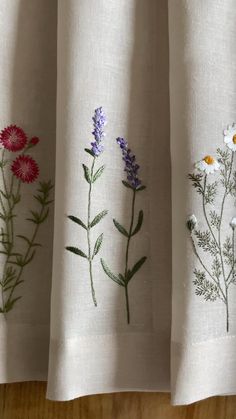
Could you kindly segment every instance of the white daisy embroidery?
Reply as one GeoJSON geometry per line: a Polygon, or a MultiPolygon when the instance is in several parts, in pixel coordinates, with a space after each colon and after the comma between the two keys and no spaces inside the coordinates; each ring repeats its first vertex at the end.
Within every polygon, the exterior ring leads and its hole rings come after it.
{"type": "Polygon", "coordinates": [[[202,160],[198,161],[195,165],[196,169],[197,169],[208,174],[214,173],[214,172],[219,170],[220,169],[220,165],[218,161],[213,157],[209,155],[206,155],[202,160]]]}
{"type": "Polygon", "coordinates": [[[230,125],[225,129],[223,133],[224,135],[224,142],[228,148],[235,152],[236,150],[236,125],[234,122],[230,127],[230,125]]]}
{"type": "Polygon", "coordinates": [[[234,230],[236,226],[236,217],[233,217],[230,223],[231,228],[234,230]]]}

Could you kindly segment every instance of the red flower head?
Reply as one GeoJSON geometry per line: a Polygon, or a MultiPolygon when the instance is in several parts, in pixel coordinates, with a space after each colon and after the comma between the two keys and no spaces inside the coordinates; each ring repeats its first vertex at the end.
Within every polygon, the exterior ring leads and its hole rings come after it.
{"type": "Polygon", "coordinates": [[[38,137],[32,137],[29,143],[29,144],[34,145],[38,144],[39,140],[40,141],[38,137]]]}
{"type": "Polygon", "coordinates": [[[35,181],[39,174],[39,169],[37,164],[33,158],[31,156],[27,155],[19,155],[13,162],[11,166],[11,169],[14,175],[23,182],[26,183],[30,183],[35,181]]]}
{"type": "Polygon", "coordinates": [[[3,146],[6,149],[14,152],[22,150],[25,146],[27,142],[27,137],[24,131],[20,128],[15,125],[10,125],[2,130],[0,133],[0,142],[3,146]]]}

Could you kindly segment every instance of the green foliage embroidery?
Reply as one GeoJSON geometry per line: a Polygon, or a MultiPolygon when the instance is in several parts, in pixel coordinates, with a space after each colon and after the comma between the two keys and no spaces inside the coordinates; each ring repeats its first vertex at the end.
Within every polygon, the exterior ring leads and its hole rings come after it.
{"type": "Polygon", "coordinates": [[[231,284],[235,284],[236,280],[235,265],[236,261],[235,254],[235,234],[236,218],[234,217],[231,222],[224,219],[224,213],[226,202],[231,202],[236,195],[236,172],[234,168],[234,155],[235,151],[232,136],[232,145],[229,146],[230,150],[217,149],[217,160],[207,155],[203,160],[197,163],[196,167],[201,173],[190,173],[188,177],[201,200],[203,218],[206,228],[203,230],[197,227],[198,222],[194,215],[190,216],[187,221],[187,226],[190,233],[190,237],[193,249],[200,266],[201,270],[195,268],[193,281],[196,295],[203,297],[207,301],[213,302],[220,299],[225,306],[226,312],[226,330],[228,333],[230,320],[229,313],[229,292],[231,284]],[[223,238],[223,231],[225,231],[228,225],[229,234],[223,238]],[[209,179],[214,174],[218,178],[210,183],[209,179]],[[207,259],[203,258],[204,254],[207,255],[207,259]]]}
{"type": "Polygon", "coordinates": [[[86,223],[75,215],[69,215],[68,218],[86,231],[87,239],[87,253],[74,246],[66,246],[66,250],[87,260],[88,261],[91,292],[94,305],[96,308],[97,302],[94,285],[93,272],[93,261],[95,257],[99,252],[101,248],[103,240],[103,233],[100,234],[95,241],[94,246],[92,243],[91,230],[101,222],[103,218],[107,215],[108,211],[104,210],[99,213],[92,219],[92,210],[91,212],[93,187],[104,171],[105,167],[104,165],[100,166],[95,172],[95,163],[103,150],[102,137],[105,135],[103,129],[106,123],[106,118],[102,108],[97,108],[93,117],[94,127],[93,134],[96,140],[91,145],[92,149],[85,148],[85,152],[92,158],[91,168],[82,163],[84,178],[88,184],[88,194],[87,217],[86,223]]]}
{"type": "Polygon", "coordinates": [[[33,137],[29,142],[22,128],[11,125],[3,130],[0,135],[0,141],[3,146],[0,164],[0,171],[2,183],[0,191],[0,219],[2,222],[0,229],[0,254],[4,256],[3,269],[0,278],[1,298],[0,313],[6,313],[13,309],[16,303],[23,296],[14,296],[20,284],[24,282],[24,273],[26,266],[30,264],[34,258],[36,253],[36,249],[42,245],[36,241],[40,226],[44,223],[49,214],[49,207],[52,201],[50,196],[53,186],[51,181],[39,181],[36,193],[33,197],[35,204],[35,209],[29,210],[30,216],[24,220],[32,225],[32,232],[30,236],[20,234],[16,231],[19,226],[16,222],[20,216],[17,206],[22,200],[21,190],[24,185],[35,181],[38,176],[39,171],[36,161],[29,155],[25,153],[34,147],[39,141],[38,137],[33,137]],[[13,161],[11,153],[17,151],[22,151],[13,161]],[[20,252],[15,250],[20,248],[20,252]]]}
{"type": "Polygon", "coordinates": [[[122,180],[122,184],[132,192],[131,217],[129,227],[128,229],[115,219],[113,221],[115,228],[123,235],[126,240],[125,262],[124,273],[120,273],[117,275],[112,272],[105,261],[101,257],[101,264],[106,275],[113,281],[120,286],[124,288],[125,298],[126,303],[127,323],[130,324],[130,310],[128,286],[130,281],[141,268],[147,258],[146,256],[142,257],[134,264],[132,268],[129,267],[130,245],[132,237],[138,233],[142,227],[144,214],[142,210],[139,211],[136,224],[135,223],[135,205],[137,193],[145,189],[138,177],[137,173],[139,168],[135,161],[135,156],[131,152],[126,141],[118,137],[117,142],[120,146],[122,150],[123,159],[125,162],[125,169],[127,173],[127,181],[122,180]]]}

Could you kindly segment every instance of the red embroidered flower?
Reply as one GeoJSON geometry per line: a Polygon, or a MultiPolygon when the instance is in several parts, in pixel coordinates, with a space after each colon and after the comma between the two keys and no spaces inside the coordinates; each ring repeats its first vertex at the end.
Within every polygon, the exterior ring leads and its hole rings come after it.
{"type": "Polygon", "coordinates": [[[7,150],[15,152],[21,150],[25,147],[27,141],[27,137],[24,131],[20,128],[15,125],[10,125],[2,130],[0,134],[0,142],[3,146],[7,150]]]}
{"type": "Polygon", "coordinates": [[[35,181],[39,174],[39,169],[37,164],[33,158],[31,156],[27,155],[19,155],[13,162],[11,166],[11,169],[14,175],[23,182],[26,183],[30,183],[35,181]]]}
{"type": "Polygon", "coordinates": [[[38,144],[39,140],[40,141],[38,137],[32,137],[29,143],[30,144],[34,145],[38,144]]]}

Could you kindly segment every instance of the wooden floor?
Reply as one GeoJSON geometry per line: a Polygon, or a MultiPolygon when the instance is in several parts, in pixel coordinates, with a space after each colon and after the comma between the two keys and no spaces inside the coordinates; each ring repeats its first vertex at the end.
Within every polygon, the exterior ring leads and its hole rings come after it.
{"type": "Polygon", "coordinates": [[[0,418],[3,419],[236,419],[236,396],[224,397],[217,397],[205,400],[186,407],[174,407],[170,406],[170,398],[169,394],[152,393],[119,393],[85,397],[68,402],[52,402],[45,399],[45,395],[46,387],[45,383],[26,383],[0,385],[0,418]]]}

